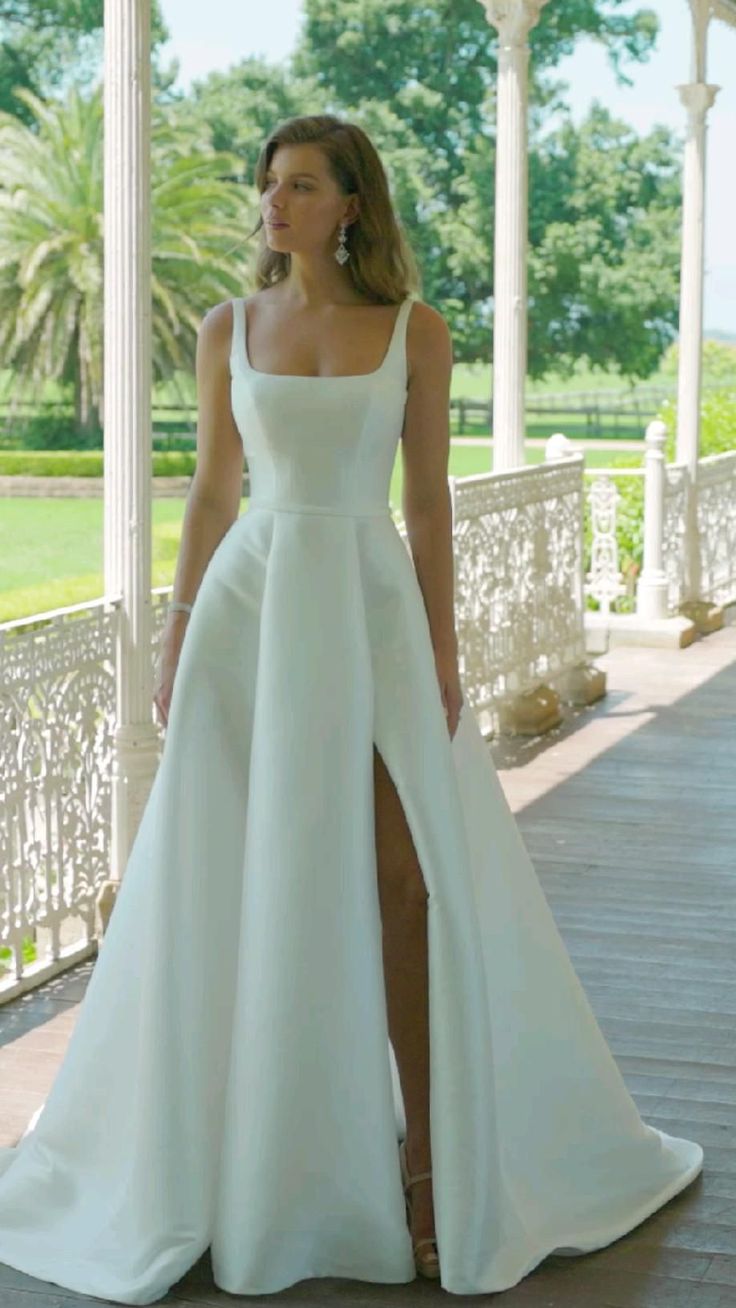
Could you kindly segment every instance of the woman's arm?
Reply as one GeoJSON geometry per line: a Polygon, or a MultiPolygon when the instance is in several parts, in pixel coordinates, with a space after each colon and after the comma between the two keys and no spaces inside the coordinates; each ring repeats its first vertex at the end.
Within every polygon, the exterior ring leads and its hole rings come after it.
{"type": "Polygon", "coordinates": [[[407,334],[408,390],[402,439],[403,474],[402,507],[411,552],[427,612],[439,679],[451,735],[455,730],[463,700],[457,668],[457,641],[454,617],[454,577],[451,504],[448,480],[449,439],[449,391],[453,363],[451,334],[441,314],[425,303],[416,302],[410,314],[407,334]]]}
{"type": "MultiPolygon", "coordinates": [[[[199,327],[196,351],[196,379],[198,408],[196,468],[187,497],[173,588],[173,599],[193,603],[212,554],[239,514],[244,458],[242,442],[231,411],[229,360],[232,323],[232,305],[226,301],[208,311],[199,327]]],[[[165,722],[167,718],[174,673],[188,619],[187,612],[175,610],[168,613],[161,641],[161,671],[154,699],[165,722]]]]}
{"type": "MultiPolygon", "coordinates": [[[[242,442],[232,414],[230,399],[229,357],[232,308],[227,302],[216,306],[206,314],[199,328],[196,352],[196,377],[198,412],[196,468],[186,502],[172,598],[192,603],[214,549],[238,516],[241,494],[244,459],[242,442]]],[[[173,613],[170,620],[186,618],[185,614],[173,613]]]]}

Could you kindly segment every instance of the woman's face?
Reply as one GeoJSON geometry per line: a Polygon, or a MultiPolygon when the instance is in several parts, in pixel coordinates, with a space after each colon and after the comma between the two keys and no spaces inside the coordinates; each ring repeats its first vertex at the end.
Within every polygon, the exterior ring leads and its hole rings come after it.
{"type": "Polygon", "coordinates": [[[355,197],[349,198],[341,193],[329,170],[326,158],[317,145],[279,145],[273,153],[260,199],[261,211],[269,246],[279,252],[323,252],[335,243],[340,221],[349,222],[354,213],[355,197]]]}

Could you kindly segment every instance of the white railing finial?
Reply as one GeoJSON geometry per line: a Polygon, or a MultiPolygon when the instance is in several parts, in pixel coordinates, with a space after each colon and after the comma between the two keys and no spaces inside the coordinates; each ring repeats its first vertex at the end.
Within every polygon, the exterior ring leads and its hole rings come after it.
{"type": "Polygon", "coordinates": [[[552,461],[570,456],[576,451],[573,444],[567,436],[560,432],[557,432],[550,435],[545,444],[545,461],[552,461]]]}
{"type": "Polygon", "coordinates": [[[664,422],[660,419],[655,419],[647,425],[645,436],[646,442],[657,447],[664,446],[667,436],[667,428],[664,422]]]}

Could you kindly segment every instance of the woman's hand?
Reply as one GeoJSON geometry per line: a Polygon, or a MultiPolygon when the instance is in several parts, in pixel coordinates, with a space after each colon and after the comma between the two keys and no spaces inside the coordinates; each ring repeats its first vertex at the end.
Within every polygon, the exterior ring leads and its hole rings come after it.
{"type": "Polygon", "coordinates": [[[441,650],[435,649],[435,662],[442,700],[447,720],[451,740],[454,736],[458,725],[461,709],[464,702],[459,675],[457,655],[456,650],[441,650]]]}
{"type": "Polygon", "coordinates": [[[168,614],[161,639],[159,659],[156,666],[153,701],[156,707],[161,725],[167,725],[175,675],[189,615],[181,611],[174,610],[168,614]]]}

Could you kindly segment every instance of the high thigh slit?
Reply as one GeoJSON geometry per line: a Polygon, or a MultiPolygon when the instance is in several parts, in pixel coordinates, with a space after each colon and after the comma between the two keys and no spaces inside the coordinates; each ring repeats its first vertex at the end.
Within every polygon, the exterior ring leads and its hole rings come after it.
{"type": "MultiPolygon", "coordinates": [[[[427,890],[408,823],[397,790],[379,751],[374,744],[374,786],[376,817],[376,846],[379,896],[382,922],[383,960],[389,1033],[400,1089],[395,1098],[403,1100],[410,1173],[418,1175],[431,1169],[428,981],[427,890]],[[420,1155],[414,1152],[418,1144],[420,1155]]],[[[410,1205],[427,1204],[427,1193],[411,1191],[410,1205]]],[[[424,1221],[431,1221],[432,1209],[430,1190],[424,1221]]]]}

